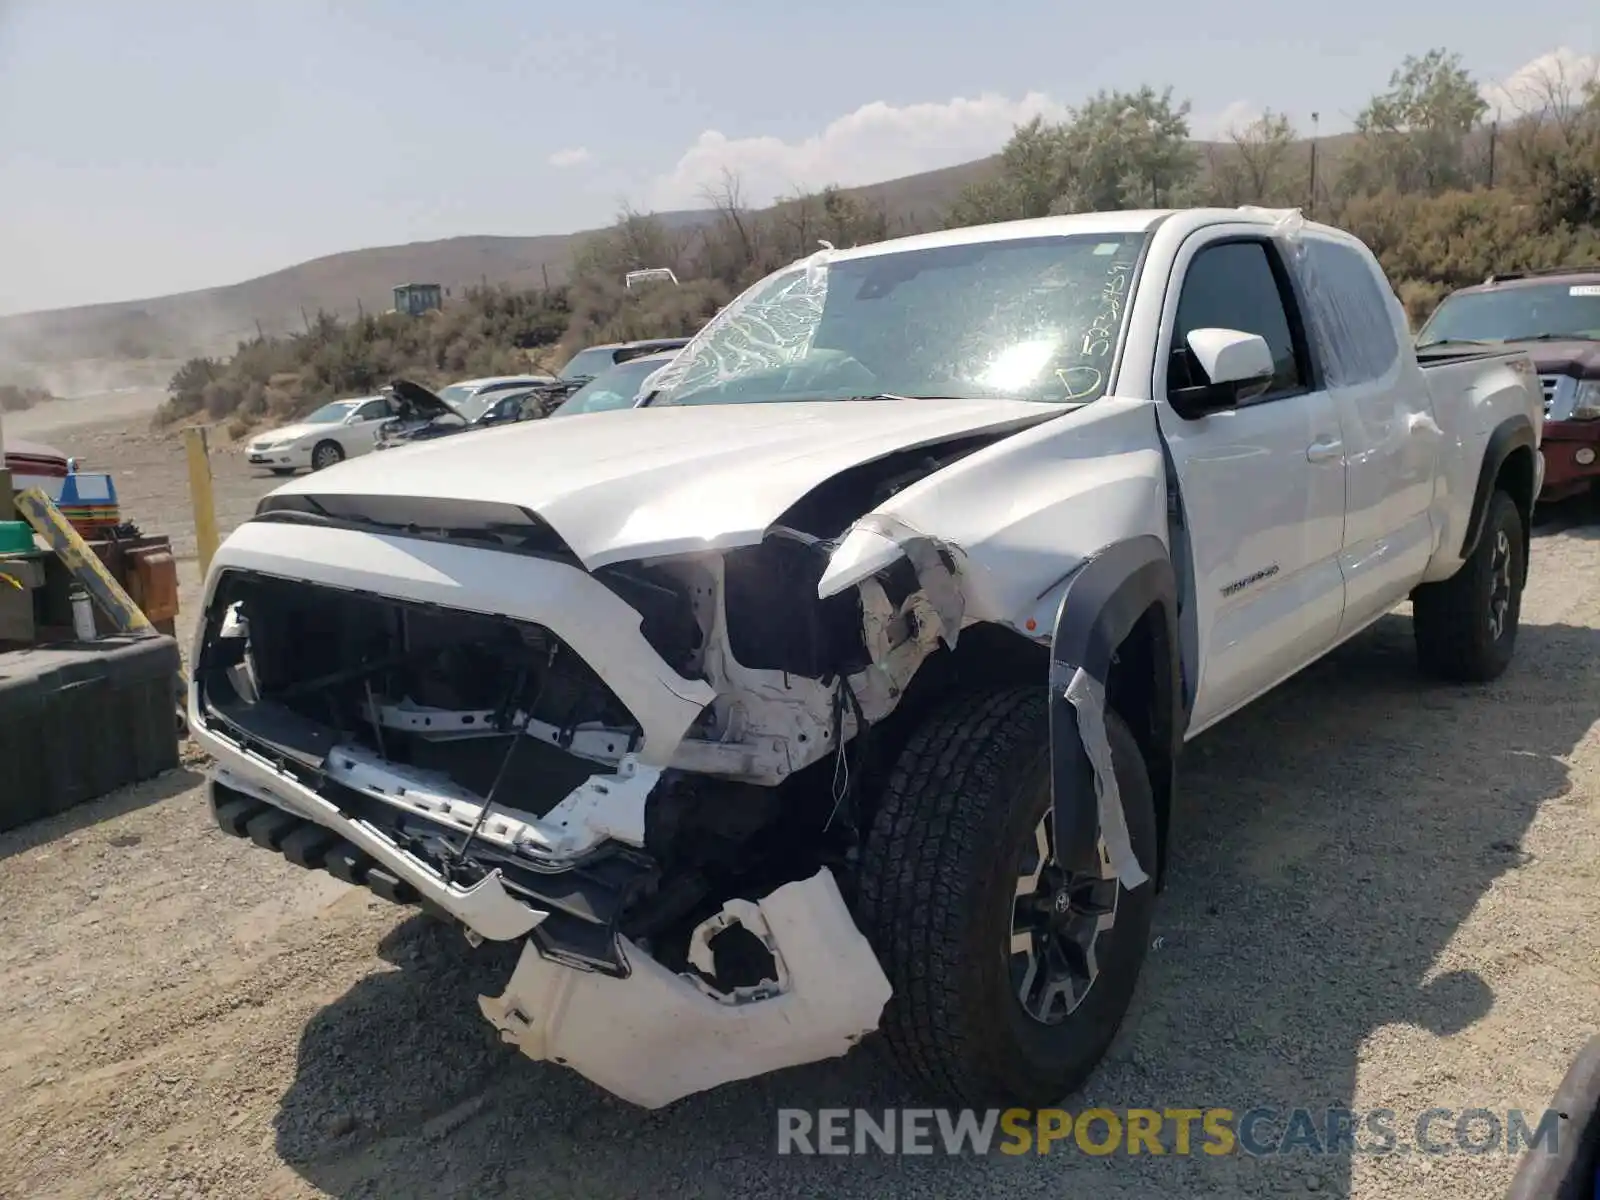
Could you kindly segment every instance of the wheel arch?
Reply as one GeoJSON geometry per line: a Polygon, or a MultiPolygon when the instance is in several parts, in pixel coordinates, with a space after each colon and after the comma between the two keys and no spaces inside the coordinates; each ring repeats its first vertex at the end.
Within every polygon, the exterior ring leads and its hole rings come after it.
{"type": "Polygon", "coordinates": [[[1489,433],[1480,466],[1460,555],[1463,561],[1470,557],[1482,536],[1486,521],[1490,497],[1497,488],[1505,489],[1517,507],[1523,526],[1524,574],[1526,570],[1535,495],[1537,441],[1531,420],[1524,414],[1518,413],[1504,419],[1489,433]]]}
{"type": "Polygon", "coordinates": [[[1176,767],[1188,718],[1181,673],[1176,574],[1165,544],[1153,535],[1143,535],[1110,545],[1095,554],[1070,578],[1058,606],[1051,646],[1050,679],[1050,725],[1052,790],[1059,852],[1082,861],[1070,865],[1088,868],[1097,842],[1097,794],[1093,765],[1083,744],[1077,710],[1064,693],[1069,682],[1080,668],[1102,688],[1106,704],[1130,727],[1143,752],[1156,806],[1158,845],[1154,882],[1159,890],[1164,881],[1172,814],[1177,788],[1176,767]]]}

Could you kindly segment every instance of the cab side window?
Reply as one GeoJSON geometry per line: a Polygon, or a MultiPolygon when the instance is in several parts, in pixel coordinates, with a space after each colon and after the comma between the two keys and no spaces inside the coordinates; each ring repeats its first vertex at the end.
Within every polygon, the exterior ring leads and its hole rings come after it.
{"type": "Polygon", "coordinates": [[[1268,344],[1275,366],[1273,384],[1255,403],[1303,392],[1311,383],[1301,340],[1297,338],[1284,293],[1285,279],[1277,269],[1272,250],[1262,241],[1223,242],[1201,250],[1189,264],[1180,295],[1168,374],[1168,390],[1203,385],[1207,381],[1187,346],[1187,334],[1198,328],[1223,328],[1261,335],[1268,344]]]}
{"type": "Polygon", "coordinates": [[[1365,384],[1383,378],[1396,366],[1400,353],[1392,302],[1392,291],[1380,286],[1380,277],[1363,253],[1345,244],[1314,237],[1306,239],[1304,287],[1319,346],[1319,358],[1330,386],[1365,384]]]}
{"type": "Polygon", "coordinates": [[[370,421],[383,419],[389,415],[388,406],[386,401],[380,399],[370,401],[360,406],[353,419],[358,422],[370,421]]]}

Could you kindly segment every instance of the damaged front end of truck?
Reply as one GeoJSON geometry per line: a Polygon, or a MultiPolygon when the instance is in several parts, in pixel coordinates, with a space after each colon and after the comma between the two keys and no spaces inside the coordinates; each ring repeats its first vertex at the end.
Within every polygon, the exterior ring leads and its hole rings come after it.
{"type": "Polygon", "coordinates": [[[929,657],[953,647],[964,619],[958,550],[912,532],[863,528],[844,540],[852,518],[879,498],[995,440],[994,433],[888,455],[809,492],[754,544],[586,568],[550,525],[526,509],[486,502],[327,494],[270,496],[218,553],[193,658],[190,723],[215,760],[212,801],[223,829],[400,903],[416,903],[463,926],[469,938],[526,942],[504,994],[481,999],[484,1015],[530,1057],[564,1063],[620,1096],[651,1108],[730,1080],[844,1053],[877,1024],[891,985],[848,908],[870,731],[893,714],[929,657]]]}

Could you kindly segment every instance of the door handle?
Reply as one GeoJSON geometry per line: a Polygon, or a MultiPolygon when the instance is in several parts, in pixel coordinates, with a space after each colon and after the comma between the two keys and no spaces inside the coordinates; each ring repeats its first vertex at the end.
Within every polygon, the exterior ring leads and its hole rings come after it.
{"type": "Polygon", "coordinates": [[[1306,455],[1308,461],[1314,463],[1325,462],[1339,458],[1342,453],[1342,441],[1337,439],[1315,441],[1307,450],[1306,455]]]}

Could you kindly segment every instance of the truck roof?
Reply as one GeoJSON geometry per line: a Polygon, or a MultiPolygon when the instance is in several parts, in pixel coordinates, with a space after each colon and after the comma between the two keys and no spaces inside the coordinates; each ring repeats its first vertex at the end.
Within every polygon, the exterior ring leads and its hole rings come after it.
{"type": "MultiPolygon", "coordinates": [[[[1271,226],[1298,210],[1290,209],[1269,209],[1246,206],[1235,208],[1150,209],[1071,214],[964,227],[902,237],[854,248],[831,251],[830,261],[844,261],[898,252],[1035,237],[1065,236],[1077,234],[1122,234],[1146,232],[1170,218],[1196,229],[1221,223],[1271,226]]],[[[1303,227],[1346,239],[1351,235],[1337,228],[1306,220],[1303,227]]]]}
{"type": "Polygon", "coordinates": [[[1577,285],[1600,285],[1600,267],[1568,267],[1522,272],[1512,272],[1492,274],[1481,284],[1467,286],[1456,290],[1453,294],[1474,293],[1535,286],[1553,283],[1567,283],[1577,285]]]}

